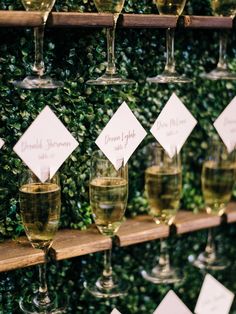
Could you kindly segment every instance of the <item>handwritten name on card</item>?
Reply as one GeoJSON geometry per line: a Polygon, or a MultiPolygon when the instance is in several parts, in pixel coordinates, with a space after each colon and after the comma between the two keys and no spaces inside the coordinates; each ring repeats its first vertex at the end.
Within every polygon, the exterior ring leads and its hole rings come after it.
{"type": "Polygon", "coordinates": [[[170,290],[166,295],[160,304],[154,312],[153,314],[193,314],[175,293],[173,290],[170,290]]]}
{"type": "Polygon", "coordinates": [[[0,150],[4,144],[4,142],[0,137],[0,150]]]}
{"type": "Polygon", "coordinates": [[[69,148],[71,146],[71,142],[67,141],[64,142],[60,141],[55,141],[52,139],[48,138],[48,139],[41,138],[37,138],[36,137],[35,142],[30,142],[30,144],[27,140],[21,142],[21,151],[23,152],[27,151],[40,150],[49,151],[55,149],[65,148],[69,148]]]}
{"type": "Polygon", "coordinates": [[[227,148],[229,152],[232,152],[236,145],[236,95],[233,99],[220,115],[216,120],[214,123],[214,126],[227,148]]]}
{"type": "Polygon", "coordinates": [[[111,162],[117,170],[121,167],[122,162],[126,164],[133,153],[143,139],[146,135],[146,132],[136,118],[128,106],[125,102],[123,102],[97,138],[96,143],[97,145],[104,154],[111,162]]]}
{"type": "Polygon", "coordinates": [[[130,143],[131,141],[135,139],[136,135],[134,128],[133,130],[128,130],[127,133],[122,132],[118,135],[114,136],[108,135],[110,134],[105,135],[104,144],[104,145],[108,145],[115,144],[114,148],[116,152],[117,151],[121,151],[123,152],[130,143]]]}
{"type": "Polygon", "coordinates": [[[230,310],[234,298],[234,294],[225,287],[218,281],[214,277],[209,274],[208,273],[205,277],[199,296],[197,302],[195,309],[195,314],[228,314],[230,310]]]}
{"type": "Polygon", "coordinates": [[[197,123],[196,119],[192,115],[176,95],[177,94],[173,93],[161,112],[151,129],[152,134],[172,158],[176,148],[178,154],[190,134],[197,123]]]}
{"type": "Polygon", "coordinates": [[[173,118],[168,121],[157,121],[156,128],[158,130],[165,129],[170,130],[170,134],[168,135],[176,134],[180,133],[178,128],[181,126],[183,126],[187,125],[187,120],[185,119],[180,118],[176,117],[177,118],[173,118]]]}
{"type": "Polygon", "coordinates": [[[41,112],[22,136],[13,148],[16,153],[43,183],[42,171],[45,167],[50,168],[50,175],[53,176],[62,164],[79,144],[62,123],[47,105],[41,112]]]}

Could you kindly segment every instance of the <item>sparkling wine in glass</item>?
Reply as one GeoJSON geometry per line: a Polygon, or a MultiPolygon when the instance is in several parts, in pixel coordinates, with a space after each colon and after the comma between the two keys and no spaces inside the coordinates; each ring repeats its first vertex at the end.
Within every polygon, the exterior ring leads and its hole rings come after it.
{"type": "MultiPolygon", "coordinates": [[[[216,68],[211,71],[207,73],[202,74],[202,77],[212,80],[217,80],[221,79],[228,80],[232,80],[236,79],[236,73],[231,72],[228,68],[227,57],[227,45],[229,33],[227,30],[221,30],[219,33],[219,59],[216,68]]],[[[228,16],[234,18],[234,17],[236,13],[236,2],[233,0],[211,0],[211,5],[213,13],[213,15],[218,16],[228,16]]]]}
{"type": "Polygon", "coordinates": [[[20,299],[20,309],[25,313],[64,313],[62,308],[58,308],[55,295],[51,296],[49,294],[47,286],[46,273],[46,265],[48,252],[58,228],[60,216],[61,204],[61,190],[57,173],[51,180],[49,172],[45,173],[47,180],[43,183],[29,170],[23,174],[19,190],[20,196],[20,212],[25,232],[31,244],[35,249],[41,249],[44,253],[45,261],[43,264],[39,264],[39,288],[37,294],[30,296],[25,296],[20,299]]]}
{"type": "MultiPolygon", "coordinates": [[[[172,28],[167,28],[166,33],[166,62],[165,67],[163,73],[154,77],[147,78],[147,81],[151,83],[190,83],[192,79],[179,75],[175,68],[174,45],[174,36],[175,30],[172,28]]],[[[158,9],[160,15],[172,15],[177,16],[181,15],[185,5],[186,0],[155,0],[156,5],[158,9]]]]}
{"type": "MultiPolygon", "coordinates": [[[[171,225],[173,222],[180,205],[182,186],[182,172],[180,158],[179,154],[175,153],[171,159],[166,151],[158,144],[154,143],[148,149],[150,158],[148,167],[145,172],[145,188],[149,205],[149,213],[153,218],[157,225],[163,224],[167,225],[171,225]]],[[[142,276],[147,280],[156,284],[163,283],[174,283],[179,281],[180,279],[178,272],[170,265],[170,259],[167,242],[165,239],[160,239],[160,253],[158,263],[153,268],[142,271],[142,276]]]]}
{"type": "Polygon", "coordinates": [[[98,78],[93,80],[93,79],[87,81],[86,83],[92,85],[123,85],[134,84],[136,81],[121,77],[117,74],[115,54],[115,36],[117,21],[120,14],[124,5],[124,0],[94,0],[95,5],[98,11],[102,13],[112,13],[113,19],[113,27],[107,29],[107,64],[106,69],[104,74],[98,78]]]}
{"type": "MultiPolygon", "coordinates": [[[[201,177],[202,189],[205,205],[206,212],[210,215],[212,214],[220,216],[224,214],[227,205],[231,198],[236,176],[236,169],[235,152],[229,153],[221,140],[214,140],[210,145],[207,157],[203,164],[201,177]]],[[[228,263],[217,251],[214,239],[213,229],[211,227],[208,232],[207,244],[204,252],[200,253],[196,260],[192,263],[197,267],[203,269],[221,270],[226,268],[228,263]]]]}
{"type": "Polygon", "coordinates": [[[64,84],[61,82],[53,79],[45,75],[45,66],[43,56],[44,34],[45,25],[49,14],[56,0],[21,0],[27,12],[28,11],[40,11],[42,18],[42,25],[34,28],[34,38],[35,50],[34,63],[32,69],[32,75],[27,76],[23,80],[19,81],[14,81],[13,84],[19,88],[28,89],[55,89],[63,86],[64,84]]]}
{"type": "MultiPolygon", "coordinates": [[[[106,157],[99,151],[92,156],[91,167],[91,174],[89,190],[90,190],[90,201],[93,217],[96,225],[101,234],[108,237],[113,238],[117,232],[123,220],[127,204],[128,192],[128,166],[123,166],[117,171],[106,157]]],[[[127,293],[127,287],[124,282],[119,281],[115,274],[113,273],[111,263],[111,249],[104,252],[104,268],[100,277],[85,282],[84,285],[87,290],[93,295],[100,298],[109,298],[121,296],[127,293]]]]}

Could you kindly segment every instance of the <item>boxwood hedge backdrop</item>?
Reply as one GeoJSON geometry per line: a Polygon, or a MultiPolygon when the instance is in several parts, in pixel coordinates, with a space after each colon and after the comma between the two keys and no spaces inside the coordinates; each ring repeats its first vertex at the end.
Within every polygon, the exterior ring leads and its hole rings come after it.
{"type": "MultiPolygon", "coordinates": [[[[143,126],[148,131],[171,94],[176,93],[199,122],[182,150],[182,158],[184,167],[182,208],[197,212],[203,205],[200,187],[199,175],[209,136],[214,133],[212,123],[235,95],[236,81],[211,81],[200,79],[200,74],[215,67],[218,56],[218,33],[212,30],[176,30],[176,64],[179,72],[193,78],[192,84],[174,85],[151,85],[146,82],[146,77],[160,73],[164,67],[165,31],[154,29],[118,29],[116,43],[117,63],[120,73],[137,81],[137,86],[125,87],[91,87],[84,84],[87,79],[96,77],[104,71],[106,55],[105,31],[101,29],[46,29],[45,42],[45,61],[48,73],[65,82],[65,87],[55,91],[29,91],[17,89],[12,85],[12,81],[23,78],[30,70],[33,60],[33,38],[32,29],[18,28],[0,28],[0,137],[4,139],[6,145],[0,152],[0,186],[8,188],[0,204],[1,221],[0,226],[0,240],[17,237],[24,232],[20,223],[18,197],[18,181],[22,167],[22,163],[12,150],[13,146],[43,108],[48,104],[79,142],[79,146],[61,168],[62,196],[63,205],[60,228],[84,229],[92,223],[88,199],[89,166],[91,153],[95,148],[94,141],[120,104],[125,100],[143,126]]],[[[140,313],[151,314],[170,288],[179,295],[189,308],[193,311],[204,275],[188,263],[188,256],[200,252],[205,246],[206,230],[170,238],[171,252],[173,263],[183,271],[181,283],[174,285],[155,285],[144,281],[140,275],[141,268],[153,264],[158,251],[159,241],[154,241],[121,249],[115,248],[113,258],[115,271],[123,278],[129,281],[130,289],[128,296],[123,298],[103,301],[89,296],[82,288],[83,279],[93,277],[102,266],[102,253],[56,262],[50,261],[48,275],[50,289],[55,289],[61,297],[65,295],[69,296],[69,303],[67,313],[110,313],[115,306],[123,314],[140,313]]],[[[17,302],[21,294],[37,288],[37,266],[0,274],[0,314],[20,313],[17,302]]],[[[129,203],[126,216],[130,217],[147,212],[147,203],[143,195],[142,146],[154,139],[149,135],[136,151],[129,162],[130,170],[130,182],[129,203]]],[[[235,246],[236,228],[234,224],[218,227],[216,238],[220,248],[230,263],[230,268],[212,274],[227,287],[236,293],[236,250],[235,246]]],[[[97,12],[92,0],[57,0],[54,10],[63,11],[97,12]]],[[[123,12],[131,13],[158,13],[153,1],[146,0],[140,1],[126,0],[123,12]]],[[[185,13],[199,15],[211,15],[209,0],[192,0],[187,2],[185,13]]],[[[236,50],[235,31],[231,31],[228,55],[230,69],[236,71],[236,50]]],[[[23,10],[20,1],[2,0],[0,4],[0,10],[23,10]]],[[[232,307],[231,313],[236,313],[236,307],[232,307]]]]}

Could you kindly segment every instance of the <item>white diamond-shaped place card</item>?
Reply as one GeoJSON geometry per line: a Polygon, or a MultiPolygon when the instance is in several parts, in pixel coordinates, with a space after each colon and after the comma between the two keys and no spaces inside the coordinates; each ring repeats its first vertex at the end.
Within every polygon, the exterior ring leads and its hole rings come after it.
{"type": "Polygon", "coordinates": [[[234,294],[225,287],[211,275],[207,274],[205,277],[199,296],[197,302],[195,309],[195,314],[228,314],[230,310],[234,298],[234,294]]]}
{"type": "Polygon", "coordinates": [[[110,313],[113,314],[122,314],[116,309],[112,309],[114,310],[110,313]]]}
{"type": "Polygon", "coordinates": [[[161,145],[169,155],[171,158],[175,153],[175,148],[178,154],[190,134],[197,123],[196,119],[192,115],[177,96],[173,93],[156,120],[150,131],[156,139],[161,145]]]}
{"type": "Polygon", "coordinates": [[[0,150],[4,144],[4,142],[0,137],[0,150]]]}
{"type": "Polygon", "coordinates": [[[223,111],[213,124],[218,133],[226,146],[229,153],[232,152],[235,147],[236,143],[236,95],[231,102],[229,104],[223,111]]]}
{"type": "Polygon", "coordinates": [[[117,171],[121,167],[122,163],[126,164],[130,157],[146,135],[146,132],[142,126],[136,118],[128,106],[125,102],[123,102],[97,138],[96,143],[100,149],[111,162],[117,171]]]}
{"type": "Polygon", "coordinates": [[[50,177],[52,177],[63,163],[79,144],[49,107],[47,105],[40,113],[13,148],[16,153],[41,181],[45,182],[45,169],[50,169],[50,177]]]}
{"type": "Polygon", "coordinates": [[[170,290],[166,295],[160,304],[156,309],[153,314],[193,314],[175,293],[173,290],[170,290]]]}

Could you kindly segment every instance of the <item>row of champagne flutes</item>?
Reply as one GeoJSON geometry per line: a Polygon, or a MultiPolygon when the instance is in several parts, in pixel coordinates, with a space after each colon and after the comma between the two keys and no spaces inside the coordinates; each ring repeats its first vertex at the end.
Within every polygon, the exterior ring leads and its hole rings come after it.
{"type": "MultiPolygon", "coordinates": [[[[50,171],[44,169],[45,177],[45,183],[40,182],[38,178],[28,170],[22,178],[22,184],[20,188],[20,210],[25,231],[33,247],[44,250],[45,256],[45,263],[39,266],[39,290],[36,296],[21,298],[20,307],[24,313],[64,313],[65,309],[55,302],[56,298],[49,297],[46,279],[46,266],[47,254],[52,243],[58,227],[60,216],[60,186],[57,174],[50,180],[50,171]]],[[[128,199],[128,165],[122,165],[118,171],[105,156],[101,151],[96,151],[91,159],[89,194],[94,221],[101,234],[111,238],[115,237],[123,221],[128,199]]],[[[145,168],[145,191],[149,204],[149,211],[157,225],[162,224],[168,225],[172,224],[180,205],[182,186],[182,171],[180,154],[174,150],[172,159],[158,143],[152,143],[145,148],[146,163],[145,168]]],[[[236,177],[236,166],[235,151],[229,153],[221,140],[211,142],[207,156],[203,164],[201,177],[203,194],[207,213],[222,215],[225,211],[226,205],[230,200],[236,177]]],[[[84,282],[84,287],[94,296],[104,298],[118,297],[127,293],[128,287],[124,282],[120,282],[112,271],[111,254],[111,249],[104,253],[104,268],[100,277],[84,282]]],[[[158,264],[150,269],[143,269],[142,274],[143,278],[153,283],[174,283],[181,280],[181,274],[170,265],[169,255],[165,240],[161,239],[160,251],[158,264]]],[[[206,250],[193,262],[196,267],[209,269],[222,269],[224,265],[220,264],[223,260],[218,260],[212,239],[207,245],[206,250]]]]}
{"type": "MultiPolygon", "coordinates": [[[[14,84],[19,87],[28,89],[41,88],[52,89],[62,87],[63,83],[55,80],[45,75],[45,67],[43,59],[43,46],[44,30],[48,16],[56,0],[39,1],[31,0],[21,0],[27,11],[40,11],[42,14],[42,25],[34,29],[35,45],[35,61],[32,70],[34,75],[28,76],[22,81],[15,81],[14,84]]],[[[87,80],[87,83],[93,85],[121,85],[134,84],[135,81],[121,77],[117,74],[115,55],[115,34],[118,17],[123,8],[125,0],[94,0],[96,8],[100,12],[113,14],[113,28],[107,28],[107,64],[105,72],[102,76],[96,79],[87,80]]],[[[175,68],[174,47],[174,29],[168,28],[166,32],[166,62],[164,70],[162,74],[147,79],[148,82],[155,83],[188,83],[192,80],[178,74],[175,68]]],[[[226,60],[227,32],[220,32],[219,59],[216,69],[208,73],[201,76],[213,80],[220,79],[236,79],[236,74],[229,71],[226,60]]],[[[185,6],[186,0],[155,0],[158,10],[161,15],[168,15],[177,16],[181,15],[185,6]]],[[[211,0],[212,11],[215,15],[226,16],[235,16],[236,12],[236,6],[234,0],[211,0]]]]}

